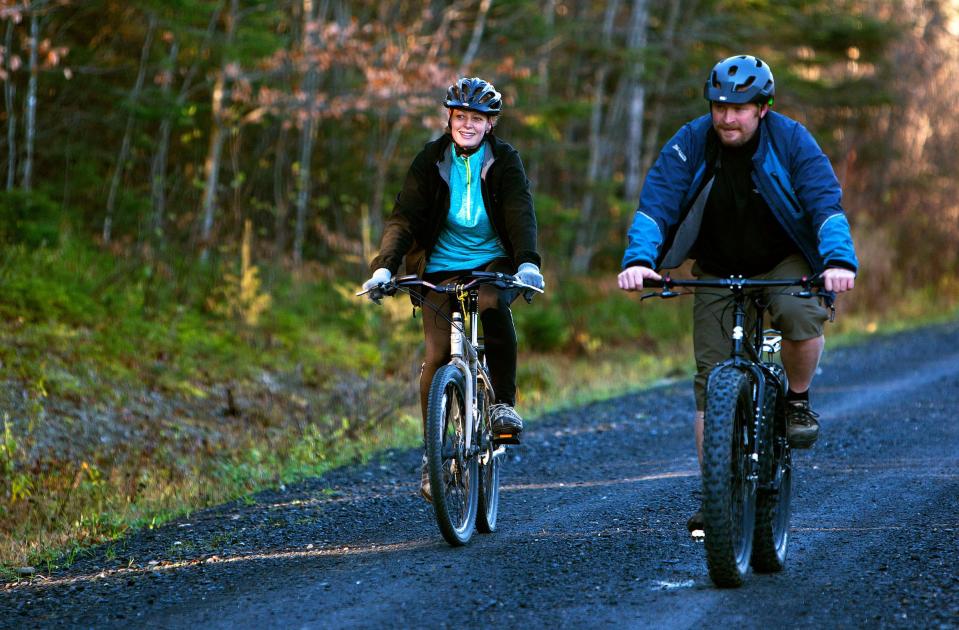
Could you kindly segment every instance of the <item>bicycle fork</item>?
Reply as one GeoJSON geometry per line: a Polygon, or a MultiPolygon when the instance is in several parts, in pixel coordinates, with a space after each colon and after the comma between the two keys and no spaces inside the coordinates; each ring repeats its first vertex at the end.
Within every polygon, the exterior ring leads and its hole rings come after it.
{"type": "MultiPolygon", "coordinates": [[[[745,356],[753,348],[746,342],[746,311],[744,305],[745,295],[741,286],[733,289],[736,299],[736,306],[733,313],[732,350],[733,364],[752,373],[753,387],[751,437],[751,449],[747,459],[749,468],[746,480],[754,491],[761,487],[761,454],[764,448],[763,423],[767,421],[765,417],[765,398],[766,378],[759,366],[761,362],[758,356],[752,357],[753,361],[745,356]]],[[[762,317],[761,309],[757,316],[762,317]]]]}
{"type": "MultiPolygon", "coordinates": [[[[475,369],[477,358],[473,345],[465,342],[464,337],[464,324],[463,315],[458,311],[454,311],[452,315],[451,336],[451,363],[457,367],[464,376],[465,386],[465,401],[468,407],[465,420],[466,423],[464,441],[466,453],[470,453],[472,449],[473,435],[476,424],[476,374],[475,369]]],[[[474,337],[475,331],[470,331],[474,337]]]]}

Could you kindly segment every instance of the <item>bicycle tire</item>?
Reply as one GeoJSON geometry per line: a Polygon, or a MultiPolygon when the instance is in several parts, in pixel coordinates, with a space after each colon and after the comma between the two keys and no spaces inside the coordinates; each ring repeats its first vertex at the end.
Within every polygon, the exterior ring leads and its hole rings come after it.
{"type": "Polygon", "coordinates": [[[426,454],[432,494],[432,503],[438,526],[445,540],[452,546],[461,546],[469,541],[474,531],[478,502],[478,458],[475,452],[471,454],[465,451],[465,436],[467,413],[464,376],[456,366],[446,365],[437,371],[432,381],[428,400],[427,417],[426,454]]]}
{"type": "Polygon", "coordinates": [[[476,523],[477,530],[482,533],[491,533],[495,531],[497,522],[500,485],[500,460],[493,457],[494,447],[491,420],[488,412],[492,391],[480,382],[477,397],[477,406],[479,413],[481,456],[486,458],[486,463],[479,463],[479,507],[476,523]]]}
{"type": "Polygon", "coordinates": [[[739,587],[749,567],[755,521],[756,482],[749,480],[752,433],[752,398],[750,381],[746,373],[736,368],[724,367],[713,372],[708,381],[704,431],[703,460],[703,508],[707,564],[712,581],[719,587],[739,587]]]}
{"type": "Polygon", "coordinates": [[[762,490],[757,494],[756,515],[751,563],[754,570],[761,573],[781,572],[785,566],[789,539],[789,527],[792,481],[792,470],[791,453],[786,434],[785,401],[785,375],[781,374],[782,387],[771,380],[767,382],[764,405],[766,416],[771,419],[765,424],[766,436],[766,447],[761,455],[764,478],[762,482],[773,487],[768,490],[762,490]]]}

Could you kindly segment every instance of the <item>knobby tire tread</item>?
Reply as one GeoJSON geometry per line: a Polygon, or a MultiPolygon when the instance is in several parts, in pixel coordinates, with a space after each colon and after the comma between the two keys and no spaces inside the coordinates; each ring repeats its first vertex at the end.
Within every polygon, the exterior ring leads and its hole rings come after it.
{"type": "Polygon", "coordinates": [[[446,408],[443,404],[444,393],[451,384],[458,393],[458,400],[448,400],[448,404],[457,404],[461,406],[460,413],[465,420],[465,388],[463,374],[454,365],[446,365],[439,369],[434,376],[429,393],[427,409],[426,453],[431,486],[432,502],[438,526],[445,540],[452,546],[460,546],[468,543],[474,530],[478,503],[478,475],[477,458],[471,458],[468,466],[470,483],[466,509],[465,527],[459,533],[445,495],[445,476],[443,464],[443,444],[445,429],[446,408]]]}
{"type": "MultiPolygon", "coordinates": [[[[733,489],[730,477],[732,455],[731,447],[737,408],[740,404],[750,404],[749,381],[744,371],[733,368],[722,368],[711,376],[708,383],[703,450],[703,509],[705,525],[705,546],[710,577],[718,587],[737,587],[741,585],[749,563],[749,549],[744,550],[744,561],[737,562],[733,526],[729,497],[733,489]]],[[[751,512],[741,525],[751,530],[753,518],[751,512]]],[[[751,547],[752,531],[742,542],[747,547],[751,547]]]]}
{"type": "MultiPolygon", "coordinates": [[[[498,518],[500,460],[490,458],[487,464],[479,466],[479,507],[476,522],[476,529],[482,533],[490,533],[495,532],[498,518]]],[[[490,455],[494,449],[492,429],[488,411],[489,403],[492,399],[492,391],[479,384],[477,405],[481,412],[481,431],[485,434],[483,437],[489,445],[490,455]]]]}

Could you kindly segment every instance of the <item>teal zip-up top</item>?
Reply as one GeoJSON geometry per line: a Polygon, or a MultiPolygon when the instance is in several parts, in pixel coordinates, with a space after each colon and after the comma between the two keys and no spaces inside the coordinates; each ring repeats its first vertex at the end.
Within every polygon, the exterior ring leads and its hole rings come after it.
{"type": "Polygon", "coordinates": [[[486,159],[486,148],[485,143],[471,155],[457,156],[453,144],[449,148],[450,168],[449,172],[450,204],[445,223],[426,267],[426,272],[447,271],[473,269],[484,265],[495,259],[507,256],[505,249],[494,231],[485,207],[481,185],[481,175],[486,159]]]}

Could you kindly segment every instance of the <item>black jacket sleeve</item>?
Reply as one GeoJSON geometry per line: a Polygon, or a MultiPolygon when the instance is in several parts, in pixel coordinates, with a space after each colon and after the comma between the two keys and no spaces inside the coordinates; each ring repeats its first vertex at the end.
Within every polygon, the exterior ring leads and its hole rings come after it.
{"type": "Polygon", "coordinates": [[[386,222],[380,245],[380,254],[369,263],[371,271],[383,267],[388,269],[395,275],[404,257],[410,249],[417,235],[422,233],[429,215],[430,194],[428,188],[428,168],[435,168],[424,149],[417,155],[407,173],[402,187],[396,198],[393,210],[386,222]]]}

